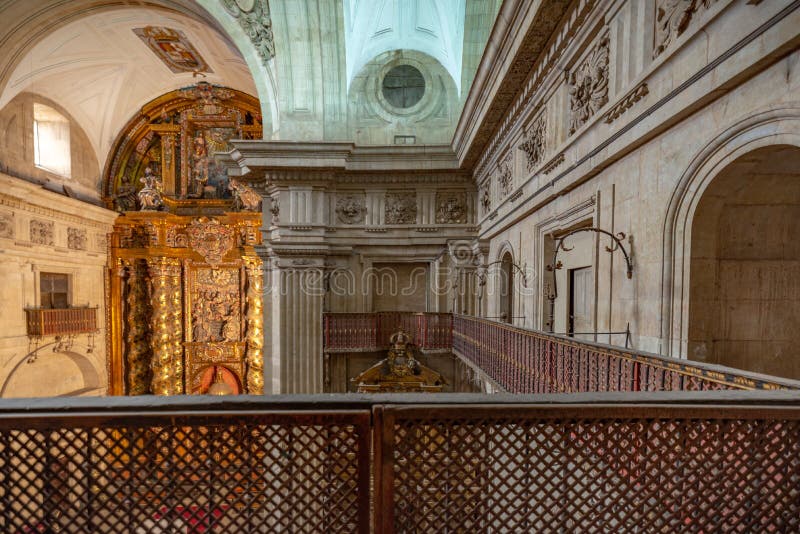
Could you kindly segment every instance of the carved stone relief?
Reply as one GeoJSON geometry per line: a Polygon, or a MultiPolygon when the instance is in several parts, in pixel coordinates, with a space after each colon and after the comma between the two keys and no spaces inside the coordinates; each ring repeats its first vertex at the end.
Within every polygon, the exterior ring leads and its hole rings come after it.
{"type": "Polygon", "coordinates": [[[385,224],[415,224],[417,217],[417,212],[416,193],[412,192],[406,192],[402,193],[386,193],[385,200],[385,224]]]}
{"type": "Polygon", "coordinates": [[[14,234],[14,222],[13,215],[6,213],[0,213],[0,238],[13,238],[14,234]]]}
{"type": "Polygon", "coordinates": [[[501,193],[501,197],[507,196],[511,191],[513,187],[513,178],[512,159],[510,153],[498,164],[497,173],[497,180],[499,185],[499,189],[501,193]]]}
{"type": "Polygon", "coordinates": [[[366,210],[365,199],[363,195],[346,195],[337,197],[336,208],[335,210],[339,221],[344,224],[358,224],[364,221],[366,214],[366,210]]]}
{"type": "Polygon", "coordinates": [[[32,244],[49,245],[54,245],[54,223],[45,221],[31,220],[30,223],[30,240],[32,244]]]}
{"type": "Polygon", "coordinates": [[[491,198],[489,182],[487,182],[481,187],[480,194],[480,201],[482,209],[482,212],[485,216],[491,209],[491,198]]]}
{"type": "Polygon", "coordinates": [[[527,132],[524,141],[520,144],[519,149],[525,153],[527,162],[527,168],[529,172],[538,165],[543,159],[545,150],[546,126],[545,118],[543,115],[534,121],[530,128],[527,132]]]}
{"type": "Polygon", "coordinates": [[[280,207],[279,202],[279,198],[276,194],[276,196],[271,197],[271,206],[269,210],[272,215],[273,219],[273,223],[279,222],[280,207]]]}
{"type": "Polygon", "coordinates": [[[201,254],[208,263],[214,266],[221,262],[226,253],[230,251],[235,245],[235,237],[233,228],[221,224],[218,219],[203,217],[194,220],[191,225],[187,228],[186,232],[189,238],[189,245],[196,251],[201,254]]]}
{"type": "Polygon", "coordinates": [[[269,6],[267,0],[220,0],[223,6],[231,16],[237,19],[240,25],[258,52],[264,65],[275,56],[275,52],[269,6]]]}
{"type": "Polygon", "coordinates": [[[467,210],[466,193],[462,192],[437,192],[436,199],[436,204],[437,208],[436,215],[436,222],[440,224],[462,224],[467,222],[467,210]]]}
{"type": "Polygon", "coordinates": [[[657,57],[688,28],[696,14],[703,9],[709,8],[717,0],[656,0],[655,35],[653,57],[657,57]]]}
{"type": "Polygon", "coordinates": [[[67,230],[68,238],[68,248],[74,250],[87,250],[87,231],[83,229],[69,227],[67,230]]]}
{"type": "Polygon", "coordinates": [[[609,54],[609,38],[604,36],[579,67],[569,75],[570,115],[569,133],[572,134],[582,126],[608,102],[609,54]]]}

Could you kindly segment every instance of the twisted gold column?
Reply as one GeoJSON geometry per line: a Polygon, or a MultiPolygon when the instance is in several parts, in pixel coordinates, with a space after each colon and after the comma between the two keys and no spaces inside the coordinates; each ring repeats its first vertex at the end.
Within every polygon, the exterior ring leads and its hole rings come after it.
{"type": "Polygon", "coordinates": [[[142,260],[123,260],[121,269],[127,272],[126,305],[125,324],[126,328],[125,339],[125,352],[127,368],[127,395],[141,395],[149,393],[151,368],[150,370],[151,350],[149,335],[149,310],[147,278],[142,260]]]}
{"type": "Polygon", "coordinates": [[[247,344],[246,353],[247,371],[246,382],[247,394],[262,394],[264,386],[263,365],[263,345],[264,341],[263,320],[263,275],[261,262],[258,258],[244,257],[247,276],[247,290],[246,294],[247,304],[246,320],[247,318],[246,339],[247,344]]]}
{"type": "Polygon", "coordinates": [[[153,258],[148,260],[152,287],[151,296],[152,314],[151,318],[152,372],[151,393],[158,395],[171,395],[183,393],[182,305],[181,294],[181,265],[179,260],[174,258],[153,258]]]}

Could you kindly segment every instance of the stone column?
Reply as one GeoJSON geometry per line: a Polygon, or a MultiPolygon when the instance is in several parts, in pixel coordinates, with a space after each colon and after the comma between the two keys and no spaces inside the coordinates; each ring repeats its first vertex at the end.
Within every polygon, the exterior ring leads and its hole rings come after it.
{"type": "Polygon", "coordinates": [[[184,393],[183,380],[184,368],[182,338],[181,264],[177,258],[161,258],[148,259],[152,290],[151,295],[152,316],[151,314],[152,379],[151,392],[157,395],[171,395],[184,393]]]}
{"type": "Polygon", "coordinates": [[[272,319],[273,359],[278,359],[273,364],[277,384],[273,384],[273,391],[283,393],[319,393],[323,391],[322,319],[324,296],[323,275],[325,267],[321,258],[278,258],[272,268],[272,309],[277,310],[272,319]]]}
{"type": "Polygon", "coordinates": [[[123,265],[127,275],[127,279],[125,299],[125,351],[127,395],[142,395],[150,392],[151,374],[150,363],[152,355],[149,327],[150,310],[147,272],[143,260],[123,260],[123,265]]]}
{"type": "Polygon", "coordinates": [[[263,349],[264,342],[263,305],[263,275],[261,259],[250,257],[244,258],[247,281],[246,304],[246,363],[247,367],[246,382],[246,391],[250,394],[264,394],[264,372],[263,349]]]}

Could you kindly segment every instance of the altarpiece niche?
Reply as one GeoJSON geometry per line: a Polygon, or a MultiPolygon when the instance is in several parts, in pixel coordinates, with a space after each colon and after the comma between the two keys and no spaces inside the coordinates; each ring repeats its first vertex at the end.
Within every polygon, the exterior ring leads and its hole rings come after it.
{"type": "Polygon", "coordinates": [[[108,353],[110,357],[109,393],[120,394],[263,393],[263,278],[261,261],[254,250],[261,242],[260,196],[243,184],[231,182],[213,158],[215,152],[230,150],[229,140],[261,137],[261,119],[257,100],[243,93],[201,82],[195,86],[171,92],[147,104],[119,137],[106,171],[104,192],[107,204],[121,213],[111,235],[107,294],[109,304],[108,353]]]}

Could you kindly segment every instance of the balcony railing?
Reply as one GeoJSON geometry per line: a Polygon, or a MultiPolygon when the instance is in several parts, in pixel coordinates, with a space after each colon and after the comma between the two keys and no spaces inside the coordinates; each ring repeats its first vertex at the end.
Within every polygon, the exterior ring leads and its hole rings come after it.
{"type": "Polygon", "coordinates": [[[442,313],[337,313],[325,315],[324,351],[329,352],[376,351],[387,347],[390,335],[400,327],[408,331],[423,350],[449,350],[477,367],[501,387],[510,393],[567,393],[617,391],[621,392],[777,389],[800,389],[800,381],[779,378],[722,366],[665,357],[650,353],[579,340],[569,337],[516,327],[507,324],[480,318],[442,313]]]}
{"type": "Polygon", "coordinates": [[[27,322],[27,336],[55,336],[92,333],[97,331],[97,307],[83,307],[81,308],[49,309],[35,308],[25,309],[27,322]]]}
{"type": "Polygon", "coordinates": [[[328,313],[324,315],[324,344],[326,352],[349,352],[381,350],[388,347],[390,336],[398,330],[403,329],[413,337],[414,342],[421,350],[450,350],[452,346],[452,314],[446,313],[382,312],[375,313],[328,313]]]}
{"type": "Polygon", "coordinates": [[[0,401],[0,532],[112,532],[241,533],[306,532],[310,533],[515,532],[800,532],[800,395],[789,391],[713,392],[605,393],[548,396],[414,395],[296,397],[51,399],[0,401]]]}
{"type": "Polygon", "coordinates": [[[475,317],[454,316],[453,347],[454,353],[480,367],[485,373],[508,391],[514,393],[569,393],[611,391],[629,392],[648,391],[679,391],[777,389],[800,389],[800,381],[752,373],[728,367],[666,357],[641,351],[577,340],[573,338],[526,329],[475,317]]]}

